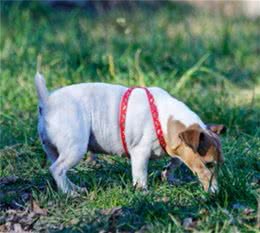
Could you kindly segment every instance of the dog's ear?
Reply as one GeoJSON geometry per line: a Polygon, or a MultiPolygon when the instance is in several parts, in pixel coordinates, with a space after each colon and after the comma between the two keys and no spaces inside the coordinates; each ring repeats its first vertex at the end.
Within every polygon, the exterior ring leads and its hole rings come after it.
{"type": "Polygon", "coordinates": [[[184,131],[186,127],[186,126],[179,121],[178,120],[174,120],[172,116],[170,116],[167,123],[167,135],[166,137],[167,141],[167,145],[172,149],[170,150],[175,150],[180,144],[181,143],[181,139],[179,137],[180,132],[184,131]]]}
{"type": "Polygon", "coordinates": [[[213,144],[212,140],[209,135],[203,132],[201,132],[199,141],[199,145],[197,151],[200,155],[201,156],[205,156],[207,153],[209,149],[212,145],[213,144]]]}
{"type": "Polygon", "coordinates": [[[188,146],[196,153],[198,151],[200,140],[201,131],[198,129],[187,129],[179,134],[179,138],[188,146]]]}
{"type": "Polygon", "coordinates": [[[226,132],[226,127],[222,124],[217,125],[215,124],[208,124],[207,126],[207,130],[208,129],[213,132],[219,135],[220,134],[226,132]]]}
{"type": "Polygon", "coordinates": [[[207,153],[209,149],[212,144],[212,142],[209,135],[208,135],[199,128],[193,127],[191,127],[184,131],[179,134],[180,139],[196,153],[197,153],[201,156],[205,156],[207,153]]]}

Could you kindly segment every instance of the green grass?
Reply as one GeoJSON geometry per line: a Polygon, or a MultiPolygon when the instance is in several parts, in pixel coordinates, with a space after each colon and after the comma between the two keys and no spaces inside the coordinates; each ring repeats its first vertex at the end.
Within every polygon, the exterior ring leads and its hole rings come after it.
{"type": "Polygon", "coordinates": [[[260,105],[259,20],[252,21],[239,16],[227,17],[184,8],[175,4],[164,3],[156,10],[144,4],[134,9],[117,9],[101,14],[93,14],[87,11],[76,9],[70,10],[50,9],[37,3],[25,4],[8,4],[1,1],[1,31],[0,35],[1,61],[0,93],[1,97],[0,122],[1,126],[0,155],[0,177],[18,176],[19,180],[13,184],[2,186],[0,193],[0,213],[4,216],[14,200],[24,206],[29,205],[27,201],[23,202],[22,194],[28,193],[43,207],[48,209],[48,215],[40,218],[35,225],[35,230],[44,229],[51,232],[97,232],[103,230],[115,232],[116,230],[133,232],[139,229],[150,232],[184,232],[183,219],[190,217],[197,221],[197,225],[192,229],[204,232],[228,232],[237,230],[243,232],[257,232],[257,206],[260,201],[259,192],[260,158],[260,105]],[[42,57],[42,69],[49,89],[54,89],[68,84],[93,81],[136,85],[144,83],[148,86],[160,86],[190,106],[206,122],[224,123],[229,130],[222,138],[223,150],[226,161],[219,174],[220,192],[214,198],[205,193],[195,180],[179,187],[174,187],[160,181],[158,174],[167,161],[167,157],[160,161],[152,161],[149,165],[149,190],[147,194],[133,190],[131,183],[130,163],[124,158],[100,156],[98,166],[90,165],[84,161],[68,174],[75,183],[88,187],[89,194],[74,198],[69,198],[57,192],[47,166],[42,166],[45,156],[41,148],[36,131],[37,113],[37,101],[33,79],[36,68],[36,58],[40,53],[42,57]],[[123,207],[119,215],[104,213],[104,209],[108,209],[119,206],[123,207]],[[254,210],[252,214],[246,215],[241,208],[233,208],[236,203],[254,210]],[[258,185],[253,181],[258,177],[258,185]]]}

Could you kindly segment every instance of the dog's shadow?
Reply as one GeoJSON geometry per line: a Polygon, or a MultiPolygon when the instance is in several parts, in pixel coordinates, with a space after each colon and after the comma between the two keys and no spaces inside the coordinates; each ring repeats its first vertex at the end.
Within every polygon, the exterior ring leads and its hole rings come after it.
{"type": "Polygon", "coordinates": [[[157,200],[151,200],[151,195],[136,195],[128,206],[119,206],[108,209],[97,209],[92,219],[81,222],[78,224],[69,226],[61,230],[49,229],[50,232],[62,233],[67,232],[79,232],[79,228],[81,232],[150,232],[150,224],[155,221],[159,224],[172,221],[171,216],[177,216],[175,222],[176,220],[180,226],[183,219],[188,217],[197,218],[199,210],[199,207],[194,205],[188,205],[184,203],[182,205],[171,200],[164,201],[159,199],[157,200]]]}
{"type": "MultiPolygon", "coordinates": [[[[149,232],[149,222],[152,221],[149,217],[154,216],[154,221],[162,222],[166,221],[169,222],[171,217],[169,216],[179,216],[177,221],[181,222],[184,218],[192,216],[197,216],[199,211],[198,206],[193,204],[191,205],[181,201],[177,198],[173,202],[172,198],[159,198],[158,195],[153,192],[143,193],[132,188],[133,195],[130,202],[127,206],[119,206],[108,209],[97,209],[91,219],[85,221],[79,225],[70,226],[61,230],[52,229],[51,232],[79,232],[79,227],[82,232],[98,232],[102,231],[107,232],[133,232],[137,231],[144,232],[149,232]]],[[[123,188],[127,188],[132,187],[131,164],[125,159],[112,157],[108,158],[101,157],[95,164],[87,163],[84,161],[75,169],[69,174],[74,183],[87,187],[90,192],[98,186],[104,191],[116,186],[123,188]]],[[[161,173],[167,161],[165,160],[152,161],[149,165],[149,185],[152,186],[166,181],[161,181],[161,173]]],[[[172,186],[181,186],[196,179],[185,165],[182,165],[176,172],[176,179],[183,181],[178,184],[168,184],[172,186]]]]}
{"type": "MultiPolygon", "coordinates": [[[[132,183],[131,166],[130,161],[124,158],[104,156],[102,156],[93,162],[87,162],[86,160],[82,162],[74,169],[68,173],[69,178],[76,184],[82,187],[86,187],[90,191],[97,187],[101,187],[103,191],[105,189],[117,186],[125,188],[130,185],[131,187],[132,183]]],[[[183,163],[174,173],[170,173],[170,178],[166,181],[169,185],[176,186],[180,186],[197,180],[195,176],[191,172],[183,163]]],[[[157,160],[149,162],[148,184],[149,186],[159,182],[159,183],[166,182],[162,180],[162,174],[164,167],[168,160],[164,159],[165,160],[157,160]]]]}
{"type": "MultiPolygon", "coordinates": [[[[102,156],[93,163],[90,163],[85,160],[80,163],[77,167],[68,172],[68,177],[76,184],[82,187],[86,187],[90,191],[100,188],[104,191],[113,187],[119,187],[123,188],[132,187],[131,165],[129,161],[123,158],[102,156]]],[[[36,174],[33,179],[27,180],[13,176],[7,177],[0,181],[0,186],[1,190],[0,194],[1,206],[2,209],[9,209],[20,208],[15,203],[23,205],[26,203],[31,196],[33,191],[37,190],[44,193],[48,189],[58,192],[55,182],[48,170],[48,163],[39,174],[36,174]]],[[[149,165],[149,179],[148,177],[149,186],[152,186],[157,183],[162,183],[161,174],[164,166],[167,162],[166,160],[158,161],[151,161],[149,165]]],[[[169,185],[177,186],[182,185],[195,179],[190,172],[185,166],[181,166],[175,173],[177,180],[181,180],[181,183],[173,183],[169,182],[169,185]]]]}
{"type": "MultiPolygon", "coordinates": [[[[181,205],[175,201],[157,199],[156,195],[152,192],[146,194],[139,191],[135,191],[132,185],[131,166],[128,160],[123,158],[102,156],[94,163],[89,163],[84,160],[75,168],[68,173],[68,177],[76,184],[87,188],[90,192],[100,190],[105,191],[115,187],[126,189],[130,187],[131,199],[127,206],[114,207],[110,209],[96,209],[93,214],[82,222],[80,220],[80,225],[76,224],[60,230],[53,228],[48,230],[51,232],[78,232],[79,227],[84,232],[98,232],[104,229],[106,232],[127,231],[145,230],[147,226],[147,216],[159,216],[159,219],[169,219],[169,213],[178,214],[185,212],[189,207],[185,205],[181,205]]],[[[45,193],[48,197],[49,189],[53,194],[49,194],[51,199],[59,195],[55,182],[48,171],[44,169],[31,180],[16,179],[9,182],[2,186],[1,192],[5,197],[3,201],[4,205],[0,208],[7,209],[17,209],[29,202],[32,198],[34,190],[37,190],[37,193],[45,193]]],[[[163,160],[161,161],[152,161],[149,165],[149,187],[162,182],[160,174],[167,161],[163,160]]],[[[177,173],[178,176],[188,171],[183,167],[177,173]]]]}

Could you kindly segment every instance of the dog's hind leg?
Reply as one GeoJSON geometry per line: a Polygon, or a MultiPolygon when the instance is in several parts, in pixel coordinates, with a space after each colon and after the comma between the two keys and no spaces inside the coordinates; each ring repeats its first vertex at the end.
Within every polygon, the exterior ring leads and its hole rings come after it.
{"type": "Polygon", "coordinates": [[[52,164],[57,160],[59,155],[57,150],[55,146],[48,142],[45,141],[43,142],[42,143],[44,151],[46,154],[48,159],[50,160],[51,164],[52,164]]]}
{"type": "MultiPolygon", "coordinates": [[[[51,163],[52,164],[56,161],[59,155],[57,149],[50,141],[48,137],[44,128],[43,120],[40,116],[38,127],[38,131],[41,143],[44,151],[47,156],[48,159],[51,163]]],[[[44,165],[45,166],[46,164],[46,160],[45,158],[44,165]]]]}
{"type": "Polygon", "coordinates": [[[70,146],[63,148],[59,151],[60,153],[58,159],[51,165],[50,170],[55,180],[58,187],[62,192],[67,193],[73,195],[77,193],[79,191],[84,191],[87,189],[84,189],[74,184],[68,179],[66,174],[68,170],[78,164],[82,158],[83,158],[86,151],[87,143],[83,144],[85,145],[77,144],[75,145],[70,147],[70,146]]]}
{"type": "Polygon", "coordinates": [[[67,193],[71,195],[77,194],[78,191],[85,191],[86,189],[81,188],[71,182],[67,177],[67,171],[71,168],[77,165],[84,156],[87,151],[90,133],[90,122],[87,116],[84,120],[80,117],[81,115],[74,111],[75,113],[73,120],[67,115],[59,117],[59,128],[54,128],[53,126],[54,131],[52,131],[53,135],[52,139],[55,143],[56,148],[59,153],[58,159],[51,165],[50,170],[52,175],[55,180],[58,187],[62,192],[67,193]],[[71,124],[71,122],[78,122],[75,124],[71,124]],[[59,130],[57,134],[57,130],[59,130]]]}

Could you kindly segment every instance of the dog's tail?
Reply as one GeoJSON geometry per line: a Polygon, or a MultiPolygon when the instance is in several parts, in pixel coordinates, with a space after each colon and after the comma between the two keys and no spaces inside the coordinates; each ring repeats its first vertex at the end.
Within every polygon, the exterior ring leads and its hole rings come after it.
{"type": "Polygon", "coordinates": [[[41,74],[37,71],[36,75],[35,76],[35,83],[38,97],[39,101],[39,103],[43,108],[46,105],[48,98],[49,95],[48,92],[46,85],[45,80],[42,74],[41,74]]]}

